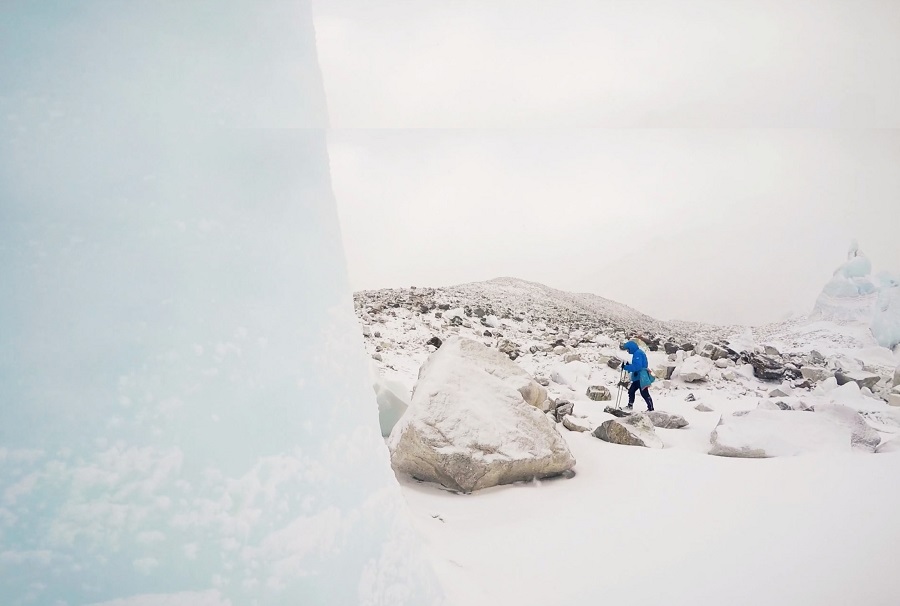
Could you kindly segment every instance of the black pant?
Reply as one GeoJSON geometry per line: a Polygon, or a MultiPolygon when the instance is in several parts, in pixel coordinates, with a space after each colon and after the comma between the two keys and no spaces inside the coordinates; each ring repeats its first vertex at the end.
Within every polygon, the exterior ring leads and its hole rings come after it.
{"type": "Polygon", "coordinates": [[[639,390],[646,403],[649,411],[653,411],[653,403],[649,393],[649,387],[640,390],[640,381],[633,381],[628,391],[629,397],[628,405],[632,406],[634,402],[636,394],[639,390]]]}

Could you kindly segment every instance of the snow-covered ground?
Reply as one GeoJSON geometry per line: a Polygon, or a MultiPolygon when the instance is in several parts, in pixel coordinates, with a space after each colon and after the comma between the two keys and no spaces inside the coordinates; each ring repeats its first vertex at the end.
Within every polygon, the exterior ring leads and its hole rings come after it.
{"type": "MultiPolygon", "coordinates": [[[[870,372],[880,377],[873,393],[850,383],[837,389],[834,378],[804,388],[800,381],[766,382],[755,379],[751,365],[721,361],[704,381],[689,384],[677,376],[653,385],[656,409],[683,416],[690,424],[682,429],[655,429],[665,446],[662,450],[616,445],[557,426],[577,461],[574,477],[495,487],[463,495],[401,475],[399,479],[415,523],[453,603],[462,605],[705,604],[900,604],[900,578],[894,573],[900,553],[900,453],[871,454],[846,447],[764,459],[710,457],[710,436],[722,418],[739,411],[776,407],[778,401],[799,409],[835,402],[862,413],[884,443],[900,436],[900,408],[889,406],[878,394],[888,391],[900,356],[876,344],[866,326],[800,319],[757,329],[660,323],[617,303],[589,295],[571,295],[526,282],[505,279],[453,288],[359,292],[355,300],[375,372],[412,390],[421,365],[436,348],[426,342],[458,334],[513,353],[519,366],[546,383],[550,396],[575,402],[574,413],[594,428],[612,416],[602,411],[610,402],[593,402],[584,394],[588,385],[608,386],[616,400],[618,373],[606,363],[610,357],[623,356],[618,344],[635,333],[673,343],[715,341],[738,348],[774,346],[789,364],[822,354],[821,369],[870,372]],[[789,395],[769,397],[778,386],[789,395]]],[[[648,354],[651,368],[675,364],[661,348],[648,354]]],[[[784,411],[801,421],[814,413],[784,411]]],[[[777,452],[791,451],[779,442],[777,452]]]]}

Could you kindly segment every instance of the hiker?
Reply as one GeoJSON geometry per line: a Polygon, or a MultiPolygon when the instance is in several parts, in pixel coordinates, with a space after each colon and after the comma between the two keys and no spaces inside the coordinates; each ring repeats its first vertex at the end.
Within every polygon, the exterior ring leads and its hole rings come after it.
{"type": "Polygon", "coordinates": [[[639,347],[636,342],[630,340],[623,345],[624,349],[633,356],[631,364],[624,364],[623,369],[631,373],[631,384],[628,391],[629,399],[625,410],[632,410],[636,394],[639,390],[646,403],[648,412],[654,410],[653,403],[649,393],[649,386],[655,380],[650,374],[648,368],[648,361],[646,355],[639,347]]]}

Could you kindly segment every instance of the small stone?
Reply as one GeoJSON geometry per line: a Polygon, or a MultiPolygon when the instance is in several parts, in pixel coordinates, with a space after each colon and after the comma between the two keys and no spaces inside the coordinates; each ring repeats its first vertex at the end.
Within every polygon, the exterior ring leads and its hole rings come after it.
{"type": "Polygon", "coordinates": [[[686,402],[692,402],[696,401],[696,399],[693,393],[689,394],[688,394],[685,399],[686,402]]]}
{"type": "Polygon", "coordinates": [[[713,412],[713,409],[702,403],[698,403],[694,408],[698,411],[703,412],[713,412]]]}

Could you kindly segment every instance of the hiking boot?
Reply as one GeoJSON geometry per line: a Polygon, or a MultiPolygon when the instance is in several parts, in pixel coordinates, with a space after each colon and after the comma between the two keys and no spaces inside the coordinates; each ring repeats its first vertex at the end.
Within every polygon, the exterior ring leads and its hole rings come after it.
{"type": "Polygon", "coordinates": [[[653,409],[652,407],[647,409],[647,412],[652,412],[654,411],[654,407],[653,409]]]}
{"type": "Polygon", "coordinates": [[[633,406],[629,404],[625,406],[624,410],[628,411],[632,411],[633,410],[633,406]]]}

